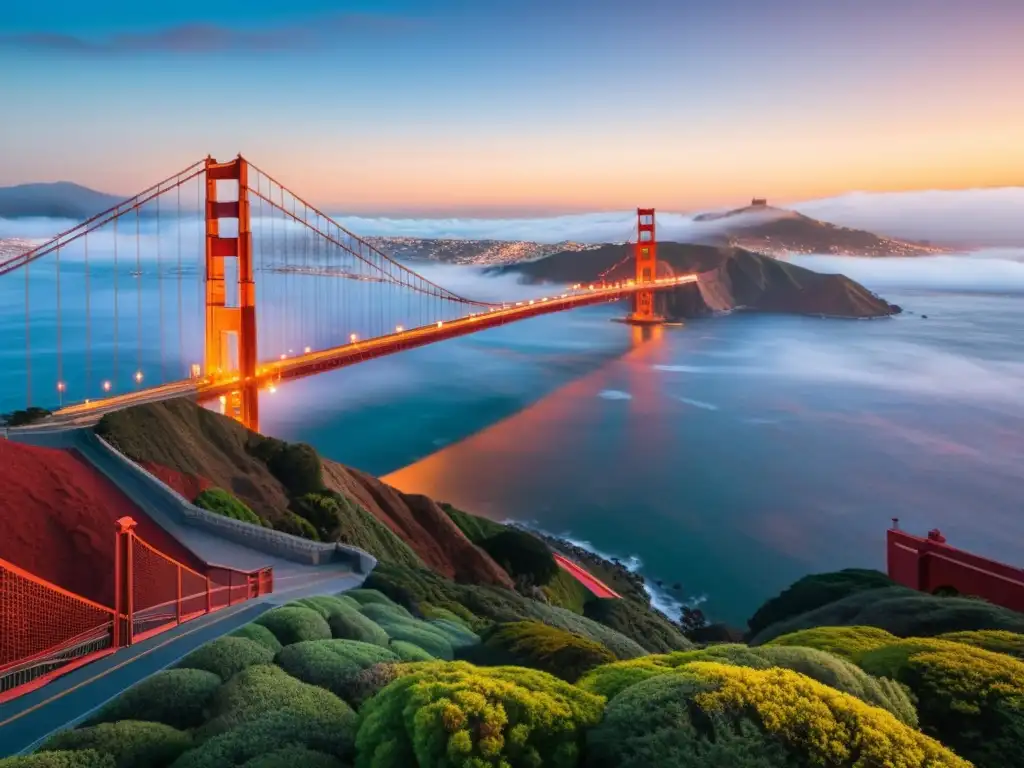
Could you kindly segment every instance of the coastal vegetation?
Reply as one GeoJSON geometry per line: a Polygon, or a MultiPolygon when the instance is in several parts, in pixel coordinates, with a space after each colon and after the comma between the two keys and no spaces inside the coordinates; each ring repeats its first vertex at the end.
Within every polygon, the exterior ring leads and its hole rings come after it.
{"type": "MultiPolygon", "coordinates": [[[[384,565],[367,586],[341,595],[303,598],[265,612],[255,622],[197,649],[177,664],[126,691],[77,728],[52,736],[35,754],[0,761],[0,768],[160,767],[165,768],[332,766],[336,768],[529,768],[542,765],[569,768],[713,767],[758,768],[1013,768],[1019,766],[1024,725],[1024,661],[981,645],[1017,652],[1024,636],[980,625],[1006,619],[990,612],[969,614],[978,626],[937,636],[903,637],[870,625],[807,628],[756,647],[738,643],[694,647],[689,643],[663,653],[650,653],[619,632],[586,617],[502,587],[457,584],[431,572],[384,565]]],[[[840,589],[831,603],[807,602],[812,613],[851,597],[840,589]]],[[[934,618],[937,609],[925,601],[910,607],[934,618]]]]}
{"type": "Polygon", "coordinates": [[[974,599],[927,595],[898,587],[878,572],[855,570],[806,577],[767,602],[751,617],[746,642],[694,642],[697,635],[652,607],[642,580],[623,565],[588,555],[574,557],[623,597],[598,600],[556,565],[552,549],[573,557],[575,547],[394,489],[288,444],[265,444],[217,416],[162,404],[145,415],[107,423],[105,434],[132,446],[138,461],[172,463],[173,472],[200,476],[183,439],[150,442],[135,431],[150,421],[176,425],[180,435],[217,434],[219,443],[203,446],[207,490],[234,488],[210,503],[233,508],[235,501],[275,528],[292,514],[329,541],[358,532],[360,544],[381,560],[359,588],[343,594],[304,597],[262,612],[254,621],[194,650],[174,665],[124,692],[75,728],[51,736],[34,754],[0,761],[0,768],[182,768],[331,766],[335,768],[661,768],[1020,768],[1024,735],[1024,616],[974,599]],[[255,469],[251,484],[229,482],[228,458],[255,469]],[[425,542],[411,532],[430,527],[425,542]]]}

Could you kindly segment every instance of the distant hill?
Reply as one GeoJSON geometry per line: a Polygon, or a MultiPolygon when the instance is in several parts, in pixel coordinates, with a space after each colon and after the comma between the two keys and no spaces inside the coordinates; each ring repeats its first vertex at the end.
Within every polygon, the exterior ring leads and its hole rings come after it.
{"type": "MultiPolygon", "coordinates": [[[[656,310],[671,318],[691,318],[740,309],[755,311],[855,318],[881,317],[899,313],[902,309],[885,301],[846,276],[821,274],[771,257],[732,246],[716,246],[662,242],[658,244],[659,277],[700,272],[700,283],[659,293],[656,298],[656,310]]],[[[568,284],[595,281],[602,273],[608,281],[631,280],[635,274],[633,247],[626,245],[606,245],[584,252],[562,252],[532,262],[487,268],[490,274],[519,274],[526,282],[568,284]]]]}
{"type": "Polygon", "coordinates": [[[701,240],[708,244],[734,246],[778,257],[794,254],[829,254],[866,257],[917,256],[933,255],[946,252],[944,248],[880,236],[866,231],[843,227],[815,219],[796,212],[764,204],[754,204],[745,207],[727,211],[701,214],[695,217],[694,222],[709,224],[708,233],[701,240]]]}
{"type": "Polygon", "coordinates": [[[32,217],[65,218],[77,220],[84,220],[123,201],[124,197],[101,192],[73,183],[64,181],[52,183],[34,183],[0,188],[0,218],[21,218],[32,217]]]}

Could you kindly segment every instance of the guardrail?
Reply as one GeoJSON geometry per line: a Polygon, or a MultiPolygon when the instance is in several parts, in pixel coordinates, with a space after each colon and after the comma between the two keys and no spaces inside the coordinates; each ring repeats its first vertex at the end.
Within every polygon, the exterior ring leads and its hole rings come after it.
{"type": "Polygon", "coordinates": [[[248,572],[217,565],[208,565],[203,575],[144,542],[135,532],[136,522],[125,516],[117,521],[114,567],[114,608],[103,606],[38,577],[6,561],[0,559],[0,704],[42,686],[57,676],[195,618],[273,591],[274,581],[271,567],[248,572]]]}

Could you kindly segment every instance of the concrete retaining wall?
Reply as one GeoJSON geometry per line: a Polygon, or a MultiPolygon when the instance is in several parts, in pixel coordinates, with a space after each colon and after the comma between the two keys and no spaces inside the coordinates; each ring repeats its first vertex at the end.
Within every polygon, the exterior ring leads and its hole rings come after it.
{"type": "Polygon", "coordinates": [[[357,573],[369,573],[378,562],[373,556],[360,549],[338,543],[324,543],[311,541],[290,534],[228,518],[197,507],[143,468],[126,457],[90,430],[83,430],[77,442],[81,451],[124,490],[127,495],[159,524],[185,525],[201,529],[229,541],[266,554],[306,565],[319,565],[331,562],[349,562],[357,573]]]}

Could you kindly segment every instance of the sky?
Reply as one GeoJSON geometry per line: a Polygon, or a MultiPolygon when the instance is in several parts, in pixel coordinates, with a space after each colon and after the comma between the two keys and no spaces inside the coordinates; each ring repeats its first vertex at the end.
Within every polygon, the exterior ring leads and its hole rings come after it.
{"type": "Polygon", "coordinates": [[[0,185],[65,179],[118,194],[132,194],[209,154],[224,160],[241,152],[307,199],[349,214],[410,216],[539,215],[652,207],[685,211],[743,203],[756,194],[781,203],[862,193],[1024,186],[1024,101],[1015,96],[1024,68],[1024,3],[1019,0],[600,0],[288,0],[180,0],[164,3],[13,0],[0,19],[0,185]]]}

